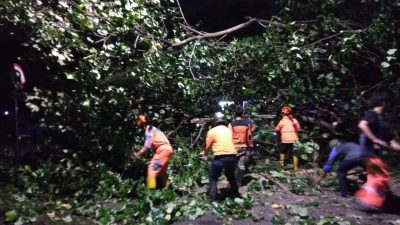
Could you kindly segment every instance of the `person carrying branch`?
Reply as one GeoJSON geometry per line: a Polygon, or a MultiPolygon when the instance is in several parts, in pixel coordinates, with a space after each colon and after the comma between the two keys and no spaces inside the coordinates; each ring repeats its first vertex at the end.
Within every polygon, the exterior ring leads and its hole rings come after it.
{"type": "Polygon", "coordinates": [[[213,157],[209,171],[209,193],[211,201],[215,201],[217,196],[218,190],[217,185],[219,177],[223,169],[225,175],[228,179],[233,197],[240,197],[236,180],[235,175],[235,171],[237,163],[237,152],[234,146],[232,135],[232,131],[226,126],[227,122],[223,113],[217,112],[214,117],[213,122],[213,128],[208,131],[206,139],[206,143],[204,148],[201,154],[202,157],[206,157],[210,148],[212,148],[213,157]]]}
{"type": "Polygon", "coordinates": [[[298,160],[299,162],[298,154],[293,149],[294,143],[300,139],[298,133],[300,130],[300,125],[297,119],[292,115],[292,109],[288,106],[283,106],[281,110],[282,119],[279,122],[275,128],[275,131],[280,134],[280,138],[281,142],[279,147],[279,151],[280,155],[279,160],[282,167],[284,166],[285,156],[291,154],[293,155],[293,165],[294,171],[298,171],[298,160]]]}
{"type": "Polygon", "coordinates": [[[339,166],[337,170],[337,176],[339,183],[340,196],[345,197],[349,195],[347,178],[346,177],[348,171],[356,167],[361,166],[363,167],[363,161],[361,155],[361,149],[359,145],[352,142],[341,143],[336,139],[330,140],[329,147],[333,149],[330,152],[329,157],[327,161],[323,167],[323,173],[319,176],[314,179],[314,184],[318,185],[321,181],[326,175],[328,173],[332,170],[333,165],[337,160],[341,162],[339,162],[339,166]]]}
{"type": "Polygon", "coordinates": [[[365,114],[358,124],[361,131],[360,138],[360,144],[367,170],[367,181],[355,194],[356,197],[360,205],[360,209],[368,211],[378,211],[382,210],[386,198],[390,193],[389,182],[390,176],[385,162],[381,159],[380,154],[382,150],[392,150],[399,152],[400,150],[398,144],[395,140],[387,121],[384,119],[383,114],[387,107],[388,95],[385,93],[376,93],[370,100],[371,107],[365,114]]]}
{"type": "Polygon", "coordinates": [[[238,186],[242,186],[242,180],[248,163],[250,158],[253,151],[253,147],[252,128],[253,124],[250,119],[243,118],[244,110],[242,107],[237,107],[235,110],[235,120],[230,123],[228,127],[232,132],[234,145],[237,151],[238,163],[238,169],[236,173],[236,178],[238,186]]]}
{"type": "Polygon", "coordinates": [[[148,117],[141,114],[137,116],[137,127],[143,127],[145,131],[145,139],[144,146],[137,152],[133,152],[133,156],[135,159],[139,159],[150,149],[154,149],[154,154],[148,166],[147,172],[147,176],[146,180],[147,188],[151,189],[160,188],[168,188],[169,182],[167,175],[167,171],[168,163],[173,154],[173,150],[171,145],[167,137],[157,128],[151,125],[148,117]]]}

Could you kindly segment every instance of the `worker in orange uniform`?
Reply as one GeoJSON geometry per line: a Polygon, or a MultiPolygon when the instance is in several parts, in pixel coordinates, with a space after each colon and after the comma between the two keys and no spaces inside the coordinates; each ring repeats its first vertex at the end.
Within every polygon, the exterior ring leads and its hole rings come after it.
{"type": "Polygon", "coordinates": [[[227,126],[227,122],[223,113],[217,112],[214,117],[213,122],[214,127],[208,131],[206,139],[206,144],[204,149],[201,154],[203,157],[207,156],[210,148],[212,148],[213,156],[209,173],[209,194],[212,201],[216,200],[218,189],[217,187],[218,179],[223,169],[229,183],[233,197],[240,197],[236,180],[235,175],[235,171],[237,163],[237,152],[235,148],[233,143],[232,132],[227,126]]]}
{"type": "Polygon", "coordinates": [[[238,186],[242,186],[242,180],[248,163],[253,150],[252,126],[253,124],[250,119],[243,118],[244,110],[242,107],[237,107],[235,110],[235,120],[231,122],[228,126],[231,129],[233,137],[233,142],[237,152],[238,162],[238,169],[236,173],[236,178],[238,186]]]}
{"type": "Polygon", "coordinates": [[[282,119],[278,123],[274,130],[280,134],[281,143],[279,147],[279,154],[280,152],[279,160],[282,167],[284,166],[285,158],[286,154],[293,153],[293,166],[295,171],[299,170],[298,169],[298,159],[299,161],[298,154],[293,150],[293,146],[295,142],[299,140],[298,132],[300,131],[300,125],[297,119],[293,117],[291,109],[289,106],[283,106],[281,110],[282,119]]]}
{"type": "Polygon", "coordinates": [[[370,99],[371,107],[365,114],[357,126],[361,129],[360,140],[360,144],[367,171],[367,181],[355,194],[360,205],[360,209],[368,211],[380,211],[384,204],[386,198],[390,192],[389,185],[389,181],[390,177],[386,165],[379,155],[382,150],[392,150],[399,151],[398,146],[394,148],[396,142],[387,122],[383,117],[383,113],[387,105],[388,95],[381,93],[376,94],[370,99]]]}
{"type": "Polygon", "coordinates": [[[151,125],[147,116],[141,114],[137,116],[137,126],[145,128],[145,142],[143,147],[137,152],[133,152],[134,158],[139,159],[150,149],[154,149],[154,154],[148,166],[147,173],[147,177],[146,181],[148,189],[163,188],[168,188],[169,184],[168,178],[166,173],[168,165],[168,162],[173,154],[173,150],[167,137],[157,128],[151,125]]]}

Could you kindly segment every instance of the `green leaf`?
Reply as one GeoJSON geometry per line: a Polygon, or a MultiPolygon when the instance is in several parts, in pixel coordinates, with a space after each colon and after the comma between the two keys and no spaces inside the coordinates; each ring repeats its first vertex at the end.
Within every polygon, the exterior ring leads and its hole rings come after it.
{"type": "Polygon", "coordinates": [[[17,218],[17,213],[13,210],[9,210],[11,211],[8,211],[4,214],[7,221],[11,222],[16,220],[17,218]]]}
{"type": "Polygon", "coordinates": [[[63,221],[67,223],[71,223],[73,221],[71,216],[70,215],[66,215],[68,216],[62,218],[63,221]]]}
{"type": "Polygon", "coordinates": [[[308,215],[308,211],[307,208],[304,208],[302,207],[298,209],[297,212],[300,217],[306,217],[308,215]]]}
{"type": "Polygon", "coordinates": [[[387,62],[382,62],[381,65],[383,68],[387,68],[391,65],[387,62]]]}
{"type": "Polygon", "coordinates": [[[176,204],[170,203],[172,204],[167,204],[167,207],[166,212],[169,214],[171,214],[176,206],[176,204]]]}
{"type": "Polygon", "coordinates": [[[387,52],[388,55],[392,55],[396,53],[395,52],[398,50],[396,49],[389,49],[387,52]]]}

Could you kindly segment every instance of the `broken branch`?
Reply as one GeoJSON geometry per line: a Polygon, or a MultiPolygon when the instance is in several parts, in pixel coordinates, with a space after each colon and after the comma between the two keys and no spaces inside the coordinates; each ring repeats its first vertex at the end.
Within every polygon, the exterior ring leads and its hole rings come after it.
{"type": "Polygon", "coordinates": [[[252,18],[247,21],[230,28],[220,31],[211,33],[201,34],[179,41],[171,45],[171,47],[178,47],[184,45],[188,43],[196,40],[200,40],[210,38],[214,38],[222,36],[236,31],[244,28],[250,25],[251,24],[261,22],[259,23],[268,24],[277,27],[284,27],[284,24],[272,21],[259,19],[253,18],[252,18]]]}

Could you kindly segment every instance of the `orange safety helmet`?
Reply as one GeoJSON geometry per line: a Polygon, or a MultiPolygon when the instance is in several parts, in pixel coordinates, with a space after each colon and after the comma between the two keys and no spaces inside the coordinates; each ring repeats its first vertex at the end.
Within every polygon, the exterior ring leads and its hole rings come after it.
{"type": "Polygon", "coordinates": [[[136,124],[137,122],[137,126],[142,126],[140,125],[144,124],[148,122],[148,117],[142,114],[139,114],[137,117],[136,124]]]}
{"type": "Polygon", "coordinates": [[[281,110],[281,114],[286,115],[290,115],[292,110],[291,109],[289,106],[283,106],[281,110]]]}

